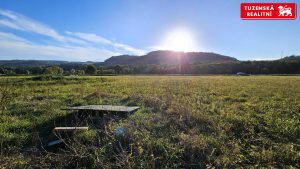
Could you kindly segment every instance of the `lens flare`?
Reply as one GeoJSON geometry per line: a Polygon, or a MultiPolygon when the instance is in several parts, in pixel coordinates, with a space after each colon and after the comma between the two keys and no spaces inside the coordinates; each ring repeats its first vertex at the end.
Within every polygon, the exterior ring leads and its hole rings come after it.
{"type": "Polygon", "coordinates": [[[176,29],[167,33],[162,42],[159,46],[159,49],[164,50],[180,51],[187,52],[200,51],[198,43],[195,38],[195,37],[192,33],[192,32],[186,29],[180,28],[181,29],[176,29]]]}

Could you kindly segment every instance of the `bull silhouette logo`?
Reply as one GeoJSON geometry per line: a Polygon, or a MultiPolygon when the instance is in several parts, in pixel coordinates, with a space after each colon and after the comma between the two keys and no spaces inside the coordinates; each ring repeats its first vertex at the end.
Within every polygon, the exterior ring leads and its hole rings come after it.
{"type": "Polygon", "coordinates": [[[292,16],[292,8],[290,7],[284,6],[286,7],[280,6],[278,7],[279,11],[279,15],[277,16],[292,16]]]}

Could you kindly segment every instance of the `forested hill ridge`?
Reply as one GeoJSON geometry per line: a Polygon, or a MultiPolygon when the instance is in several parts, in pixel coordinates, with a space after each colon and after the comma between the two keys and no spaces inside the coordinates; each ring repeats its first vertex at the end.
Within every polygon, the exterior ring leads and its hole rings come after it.
{"type": "Polygon", "coordinates": [[[0,75],[29,74],[69,74],[76,74],[80,75],[87,74],[92,75],[97,74],[101,75],[102,74],[235,74],[239,72],[243,72],[249,74],[300,74],[300,56],[290,56],[275,60],[253,61],[240,61],[234,58],[213,53],[195,52],[191,52],[185,53],[181,52],[161,51],[154,51],[142,56],[136,56],[124,55],[111,57],[104,62],[78,62],[56,61],[30,60],[0,60],[0,75]]]}
{"type": "Polygon", "coordinates": [[[134,56],[126,55],[114,56],[106,60],[105,60],[104,64],[109,66],[114,65],[127,65],[148,64],[173,65],[176,65],[184,63],[190,63],[188,64],[197,63],[213,63],[228,62],[237,61],[237,59],[232,57],[222,55],[214,53],[202,52],[178,52],[163,50],[159,50],[161,51],[154,51],[142,56],[134,56]]]}
{"type": "Polygon", "coordinates": [[[35,67],[44,66],[59,65],[68,63],[70,62],[64,61],[47,60],[0,60],[0,66],[5,67],[35,67]]]}
{"type": "Polygon", "coordinates": [[[185,63],[190,63],[188,64],[197,63],[216,63],[233,61],[237,61],[237,59],[232,57],[222,55],[213,53],[199,52],[183,52],[165,51],[161,50],[159,51],[154,51],[142,56],[127,55],[113,56],[103,62],[69,62],[65,61],[37,60],[0,60],[0,66],[13,67],[33,67],[40,66],[63,65],[65,66],[70,65],[94,64],[98,66],[103,66],[124,65],[145,65],[150,64],[171,65],[175,65],[185,63]]]}

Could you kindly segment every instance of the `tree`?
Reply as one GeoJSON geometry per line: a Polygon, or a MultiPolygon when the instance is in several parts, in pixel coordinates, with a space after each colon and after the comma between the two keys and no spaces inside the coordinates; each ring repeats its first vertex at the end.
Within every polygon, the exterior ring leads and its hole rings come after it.
{"type": "Polygon", "coordinates": [[[35,75],[39,74],[43,74],[44,70],[43,68],[39,67],[33,67],[29,69],[30,72],[35,75]]]}
{"type": "Polygon", "coordinates": [[[97,74],[103,74],[104,72],[104,68],[102,67],[100,67],[97,72],[97,74]]]}
{"type": "Polygon", "coordinates": [[[76,71],[75,69],[71,69],[70,72],[71,75],[75,75],[76,71]]]}
{"type": "Polygon", "coordinates": [[[179,73],[184,74],[190,73],[190,68],[191,70],[189,63],[185,61],[184,63],[183,61],[183,63],[179,65],[179,73]]]}
{"type": "Polygon", "coordinates": [[[59,75],[63,74],[63,69],[57,66],[53,66],[46,68],[45,74],[54,75],[59,75]]]}
{"type": "Polygon", "coordinates": [[[115,67],[114,65],[114,69],[116,74],[120,74],[122,70],[122,67],[120,65],[116,65],[115,67]]]}
{"type": "Polygon", "coordinates": [[[16,74],[14,70],[12,69],[5,69],[5,70],[4,74],[9,75],[15,75],[16,74]]]}
{"type": "Polygon", "coordinates": [[[0,67],[0,74],[4,74],[5,73],[5,69],[0,67]]]}
{"type": "Polygon", "coordinates": [[[87,65],[86,68],[85,73],[89,75],[95,75],[97,71],[97,70],[96,66],[91,64],[92,65],[87,65]]]}
{"type": "Polygon", "coordinates": [[[128,66],[123,66],[122,71],[122,73],[127,74],[131,74],[132,73],[132,69],[128,66]]]}
{"type": "Polygon", "coordinates": [[[26,75],[30,74],[29,70],[21,68],[16,68],[15,70],[16,74],[19,74],[26,75]]]}
{"type": "Polygon", "coordinates": [[[83,70],[76,70],[75,74],[78,75],[84,75],[85,73],[85,71],[83,70]]]}

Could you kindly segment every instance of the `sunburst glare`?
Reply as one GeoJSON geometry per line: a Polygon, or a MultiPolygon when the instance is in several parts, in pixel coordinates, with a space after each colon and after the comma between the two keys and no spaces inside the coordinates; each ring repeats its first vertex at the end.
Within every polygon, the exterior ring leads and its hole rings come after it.
{"type": "Polygon", "coordinates": [[[200,51],[199,46],[194,34],[190,30],[182,28],[178,28],[168,32],[163,38],[163,39],[158,48],[162,50],[183,51],[184,52],[200,51]]]}

